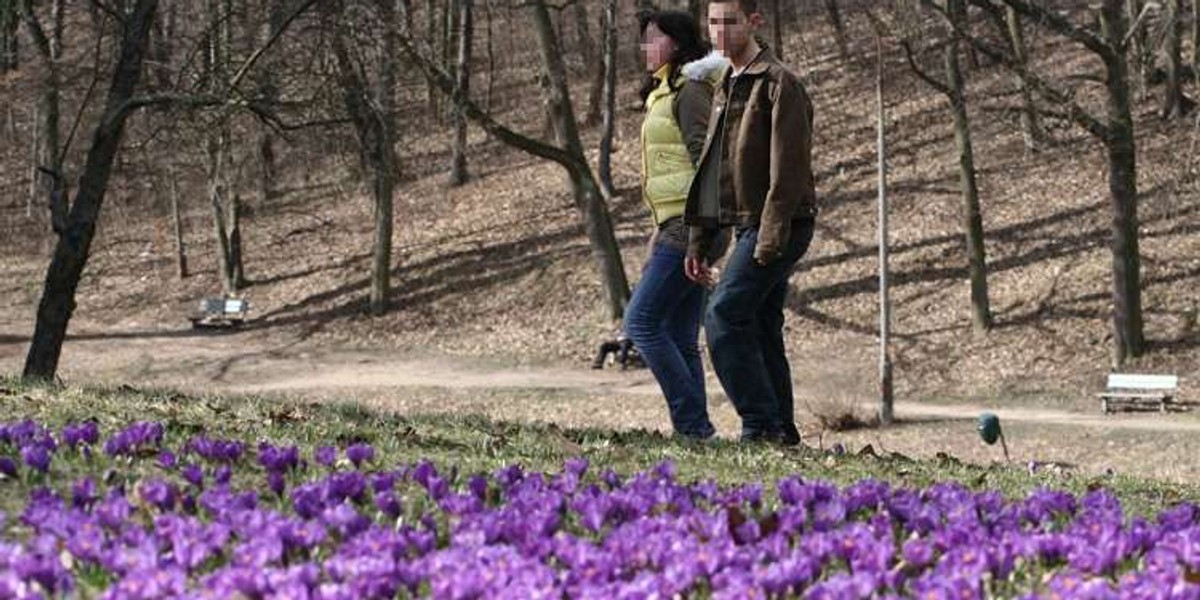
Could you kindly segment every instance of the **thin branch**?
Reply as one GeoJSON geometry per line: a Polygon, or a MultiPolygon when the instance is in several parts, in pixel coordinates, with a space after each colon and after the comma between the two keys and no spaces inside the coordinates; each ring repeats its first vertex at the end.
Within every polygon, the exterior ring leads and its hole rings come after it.
{"type": "Polygon", "coordinates": [[[49,39],[45,33],[45,31],[40,22],[32,5],[32,0],[20,0],[19,3],[21,12],[28,32],[43,59],[47,64],[47,69],[54,59],[49,39]]]}
{"type": "MultiPolygon", "coordinates": [[[[960,25],[947,18],[947,22],[966,40],[981,53],[1017,74],[1034,91],[1050,101],[1063,105],[1066,109],[1067,118],[1093,135],[1103,140],[1109,137],[1110,129],[1102,120],[1092,115],[1075,101],[1073,92],[1063,90],[1029,70],[1027,67],[1002,51],[997,50],[963,30],[960,25]]],[[[943,9],[933,0],[920,0],[922,4],[948,17],[943,9]]],[[[990,7],[985,10],[997,8],[987,0],[969,0],[972,4],[987,3],[990,7]]]]}
{"type": "Polygon", "coordinates": [[[407,36],[398,36],[399,47],[425,75],[428,79],[457,105],[465,115],[486,131],[503,142],[533,155],[550,160],[572,169],[580,168],[577,158],[561,148],[520,134],[498,122],[471,100],[458,92],[454,79],[439,66],[429,59],[423,56],[413,47],[412,42],[407,36]]]}
{"type": "Polygon", "coordinates": [[[261,46],[244,62],[230,82],[229,87],[236,89],[239,84],[249,71],[265,52],[273,46],[282,35],[289,27],[292,22],[320,0],[307,0],[290,14],[285,19],[277,30],[273,32],[271,37],[261,46]]]}
{"type": "Polygon", "coordinates": [[[125,22],[125,17],[121,12],[105,3],[98,0],[90,0],[91,4],[96,7],[109,16],[113,18],[118,22],[124,24],[125,22]]]}
{"type": "Polygon", "coordinates": [[[61,154],[58,161],[60,165],[65,164],[65,160],[82,120],[84,111],[90,103],[101,76],[100,62],[103,55],[101,51],[104,38],[104,26],[108,20],[106,15],[97,35],[95,47],[93,51],[94,58],[93,73],[92,79],[77,112],[66,140],[61,149],[61,154]]]}
{"type": "MultiPolygon", "coordinates": [[[[1000,0],[1001,2],[1022,14],[1042,24],[1052,30],[1076,42],[1081,44],[1107,61],[1113,59],[1117,51],[1099,35],[1087,28],[1077,25],[1065,17],[1039,5],[1023,0],[1000,0]]],[[[990,12],[998,12],[1002,9],[991,0],[968,0],[971,4],[990,12]]]]}
{"type": "Polygon", "coordinates": [[[901,44],[905,54],[905,57],[911,70],[921,79],[937,91],[947,96],[953,96],[953,91],[949,85],[937,79],[926,71],[917,63],[915,55],[910,42],[904,39],[901,44]]]}

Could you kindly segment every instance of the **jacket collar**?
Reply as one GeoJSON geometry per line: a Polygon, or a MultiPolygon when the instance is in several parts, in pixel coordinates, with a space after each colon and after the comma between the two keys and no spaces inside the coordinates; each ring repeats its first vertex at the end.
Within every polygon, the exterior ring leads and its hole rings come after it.
{"type": "MultiPolygon", "coordinates": [[[[777,61],[770,49],[764,46],[760,50],[758,54],[753,58],[751,62],[739,75],[751,75],[755,76],[764,74],[768,71],[770,66],[777,61]]],[[[730,74],[734,73],[735,69],[731,67],[730,74]]]]}

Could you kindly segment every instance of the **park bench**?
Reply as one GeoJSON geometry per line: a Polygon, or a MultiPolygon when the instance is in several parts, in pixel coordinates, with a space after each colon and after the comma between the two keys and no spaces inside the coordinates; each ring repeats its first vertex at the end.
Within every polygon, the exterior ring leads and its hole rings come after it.
{"type": "Polygon", "coordinates": [[[215,328],[238,327],[245,321],[249,308],[249,304],[245,299],[224,297],[213,298],[202,298],[199,304],[198,311],[190,317],[193,327],[197,329],[208,328],[215,328]]]}
{"type": "Polygon", "coordinates": [[[1102,412],[1107,415],[1118,404],[1136,407],[1149,406],[1157,406],[1160,411],[1165,413],[1169,404],[1174,398],[1178,390],[1179,378],[1174,375],[1154,375],[1110,373],[1108,377],[1105,391],[1099,394],[1102,412]]]}

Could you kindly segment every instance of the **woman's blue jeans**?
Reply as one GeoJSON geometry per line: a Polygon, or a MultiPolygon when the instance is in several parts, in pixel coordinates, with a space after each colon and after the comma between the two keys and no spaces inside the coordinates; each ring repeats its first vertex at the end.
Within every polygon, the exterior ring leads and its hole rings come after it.
{"type": "Polygon", "coordinates": [[[716,432],[708,415],[703,365],[699,348],[698,338],[707,290],[686,278],[683,266],[685,251],[660,243],[655,246],[626,310],[625,321],[626,332],[657,380],[666,399],[673,427],[677,434],[697,438],[709,438],[716,432]]]}

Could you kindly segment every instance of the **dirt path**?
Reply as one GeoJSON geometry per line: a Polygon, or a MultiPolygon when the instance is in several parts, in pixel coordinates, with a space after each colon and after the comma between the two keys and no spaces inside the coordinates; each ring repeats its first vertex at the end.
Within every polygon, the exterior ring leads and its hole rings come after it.
{"type": "MultiPolygon", "coordinates": [[[[71,382],[92,381],[175,387],[198,392],[271,394],[320,400],[359,402],[408,414],[439,412],[477,413],[504,420],[553,422],[568,426],[670,429],[658,388],[648,371],[591,370],[585,365],[522,365],[511,361],[397,354],[375,350],[346,351],[309,347],[297,339],[242,335],[192,335],[187,330],[108,334],[83,329],[66,347],[63,358],[64,376],[71,382]]],[[[999,449],[982,445],[974,432],[974,420],[983,411],[993,411],[1002,418],[1014,461],[1051,461],[1076,465],[1080,470],[1099,472],[1110,468],[1173,481],[1200,482],[1200,466],[1194,458],[1200,450],[1200,416],[1193,414],[1104,415],[1024,406],[987,406],[980,404],[937,404],[902,401],[896,407],[898,426],[882,430],[864,430],[842,433],[821,431],[811,415],[801,415],[808,444],[827,446],[838,442],[854,448],[866,445],[916,456],[931,456],[943,451],[969,461],[986,463],[999,459],[999,449]]],[[[721,436],[736,436],[739,420],[714,379],[710,377],[711,414],[721,436]]],[[[22,337],[0,328],[0,372],[18,373],[25,346],[22,337]]],[[[823,384],[796,377],[798,407],[803,411],[805,398],[823,393],[810,387],[823,384]]]]}
{"type": "MultiPolygon", "coordinates": [[[[660,390],[647,370],[620,371],[611,369],[598,371],[560,367],[505,367],[461,359],[401,358],[356,353],[325,356],[288,375],[277,374],[297,366],[293,361],[284,360],[270,369],[273,377],[256,383],[230,382],[229,390],[246,393],[282,393],[302,395],[306,392],[390,388],[447,388],[457,390],[493,390],[511,389],[571,392],[589,395],[626,394],[659,396],[660,390]]],[[[1112,428],[1146,431],[1200,433],[1200,419],[1190,415],[1162,415],[1155,413],[1116,415],[1087,414],[1062,410],[900,402],[896,406],[896,415],[900,420],[973,419],[986,410],[995,412],[1005,421],[1077,427],[1112,428]]],[[[802,391],[805,382],[797,380],[796,385],[802,391]]],[[[710,388],[718,384],[710,377],[710,388]]]]}

